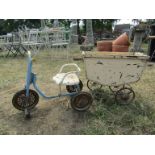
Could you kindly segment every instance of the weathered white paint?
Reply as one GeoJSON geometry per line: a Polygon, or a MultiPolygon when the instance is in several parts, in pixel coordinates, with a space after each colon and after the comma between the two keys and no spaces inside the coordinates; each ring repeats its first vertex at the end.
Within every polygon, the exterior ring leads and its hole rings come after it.
{"type": "Polygon", "coordinates": [[[134,57],[122,56],[104,56],[103,55],[99,57],[95,56],[86,56],[85,54],[84,59],[86,70],[86,75],[89,80],[105,85],[111,86],[127,84],[135,82],[139,80],[145,67],[147,56],[134,57]]]}

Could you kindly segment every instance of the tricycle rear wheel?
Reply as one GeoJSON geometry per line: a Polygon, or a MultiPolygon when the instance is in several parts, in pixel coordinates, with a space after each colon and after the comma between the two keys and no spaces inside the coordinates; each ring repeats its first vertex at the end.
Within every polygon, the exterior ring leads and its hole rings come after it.
{"type": "Polygon", "coordinates": [[[92,104],[93,100],[93,99],[90,93],[85,92],[81,92],[77,94],[71,98],[71,106],[74,110],[82,112],[88,110],[92,104]]]}
{"type": "MultiPolygon", "coordinates": [[[[66,90],[70,93],[76,92],[78,90],[77,85],[66,85],[66,90]]],[[[81,80],[79,80],[79,86],[81,92],[83,88],[83,84],[81,80]]]]}

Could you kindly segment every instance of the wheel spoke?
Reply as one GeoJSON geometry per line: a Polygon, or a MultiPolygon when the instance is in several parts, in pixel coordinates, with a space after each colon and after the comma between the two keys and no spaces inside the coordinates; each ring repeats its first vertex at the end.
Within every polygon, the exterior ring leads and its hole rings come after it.
{"type": "Polygon", "coordinates": [[[115,98],[118,103],[123,104],[127,104],[133,101],[134,97],[135,97],[135,93],[134,92],[131,88],[125,88],[127,87],[123,88],[122,88],[116,92],[115,98]]]}
{"type": "Polygon", "coordinates": [[[87,86],[91,91],[95,89],[101,89],[102,85],[92,81],[88,80],[87,82],[87,86]]]}
{"type": "Polygon", "coordinates": [[[38,102],[39,101],[39,97],[37,93],[33,90],[29,90],[29,96],[27,100],[26,94],[26,90],[22,90],[18,92],[14,95],[14,96],[12,100],[12,103],[13,105],[16,109],[24,111],[26,109],[24,108],[30,109],[34,108],[38,102]]]}

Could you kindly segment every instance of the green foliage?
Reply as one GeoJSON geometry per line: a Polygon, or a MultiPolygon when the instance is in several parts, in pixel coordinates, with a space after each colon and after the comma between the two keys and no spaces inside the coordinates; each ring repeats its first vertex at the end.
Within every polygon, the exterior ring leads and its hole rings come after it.
{"type": "MultiPolygon", "coordinates": [[[[41,23],[40,19],[0,19],[0,34],[5,34],[13,31],[17,31],[19,27],[26,26],[29,28],[40,28],[41,24],[41,23]]],[[[112,26],[116,19],[93,19],[93,26],[94,32],[98,31],[102,31],[106,29],[107,30],[111,31],[112,30],[112,26]]],[[[63,26],[68,29],[69,28],[70,28],[71,19],[59,19],[60,25],[61,26],[63,26]]],[[[86,31],[86,20],[84,19],[82,19],[84,24],[84,29],[81,31],[79,27],[80,19],[77,20],[78,26],[78,34],[85,33],[86,31]]],[[[54,21],[54,19],[48,19],[50,20],[45,20],[47,26],[52,27],[52,25],[54,21]]]]}
{"type": "Polygon", "coordinates": [[[26,26],[29,28],[39,28],[40,26],[40,20],[38,19],[8,19],[4,20],[6,19],[1,19],[0,22],[0,34],[5,34],[13,31],[17,31],[19,27],[26,26]]]}
{"type": "Polygon", "coordinates": [[[68,29],[70,26],[71,20],[69,19],[59,19],[60,25],[61,25],[68,29]]]}
{"type": "MultiPolygon", "coordinates": [[[[112,31],[112,27],[115,21],[119,20],[117,19],[92,19],[93,31],[95,32],[102,33],[104,31],[108,31],[106,30],[111,31],[112,31]]],[[[82,20],[84,24],[83,30],[81,30],[81,33],[84,34],[86,33],[86,19],[82,19],[82,20]]]]}
{"type": "Polygon", "coordinates": [[[105,30],[112,31],[112,27],[114,22],[118,20],[116,19],[93,19],[93,25],[94,31],[101,31],[105,30]]]}

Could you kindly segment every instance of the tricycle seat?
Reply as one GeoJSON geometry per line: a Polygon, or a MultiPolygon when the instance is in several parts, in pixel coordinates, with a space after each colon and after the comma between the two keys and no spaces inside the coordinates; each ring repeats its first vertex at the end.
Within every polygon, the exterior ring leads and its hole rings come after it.
{"type": "Polygon", "coordinates": [[[60,73],[56,74],[53,78],[54,82],[59,85],[61,84],[68,85],[75,85],[79,84],[79,79],[76,73],[60,73]]]}

